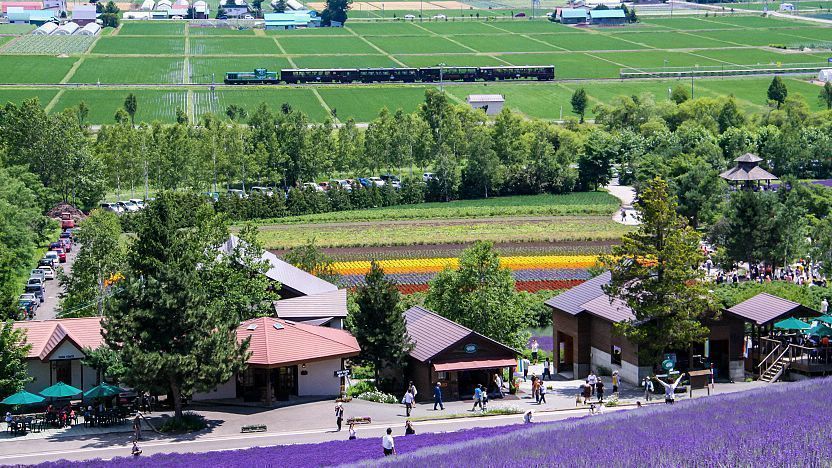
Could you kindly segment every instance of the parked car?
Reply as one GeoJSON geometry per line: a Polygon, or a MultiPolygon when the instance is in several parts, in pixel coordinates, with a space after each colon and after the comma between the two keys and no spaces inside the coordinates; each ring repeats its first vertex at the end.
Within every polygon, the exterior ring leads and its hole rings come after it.
{"type": "Polygon", "coordinates": [[[141,199],[129,199],[129,201],[134,203],[138,208],[140,210],[145,208],[146,204],[145,200],[141,199]]]}
{"type": "Polygon", "coordinates": [[[302,185],[302,188],[305,189],[310,188],[314,190],[319,192],[323,192],[324,188],[317,184],[312,182],[307,182],[302,185]]]}
{"type": "Polygon", "coordinates": [[[373,184],[369,179],[365,178],[358,178],[356,179],[360,186],[364,188],[367,188],[373,185],[373,184]]]}
{"type": "Polygon", "coordinates": [[[273,196],[274,192],[271,188],[262,186],[253,186],[250,190],[251,195],[252,194],[256,193],[263,194],[269,196],[273,196]]]}
{"type": "Polygon", "coordinates": [[[522,12],[521,12],[514,15],[515,18],[519,18],[526,17],[526,14],[522,12]]]}
{"type": "Polygon", "coordinates": [[[134,203],[130,201],[118,201],[117,203],[119,207],[121,207],[125,213],[126,212],[131,213],[139,211],[139,207],[134,203]]]}
{"type": "Polygon", "coordinates": [[[351,192],[352,190],[352,185],[350,181],[346,179],[335,179],[337,180],[332,180],[328,183],[331,187],[335,187],[351,192]]]}
{"type": "Polygon", "coordinates": [[[318,185],[319,186],[325,191],[329,190],[332,187],[329,182],[323,181],[324,182],[319,182],[318,185]]]}
{"type": "Polygon", "coordinates": [[[413,20],[415,19],[415,15],[409,14],[407,15],[405,15],[404,18],[406,20],[413,20]]]}
{"type": "Polygon", "coordinates": [[[245,15],[244,15],[242,19],[247,20],[252,20],[255,18],[251,15],[247,14],[245,15]]]}
{"type": "Polygon", "coordinates": [[[46,279],[46,276],[44,271],[40,269],[32,269],[30,273],[30,279],[35,278],[40,279],[43,283],[46,279]]]}
{"type": "Polygon", "coordinates": [[[50,259],[53,262],[52,267],[56,267],[60,263],[60,259],[58,253],[55,251],[49,251],[45,253],[44,258],[50,259]]]}
{"type": "Polygon", "coordinates": [[[431,172],[425,172],[424,174],[423,172],[422,178],[425,183],[427,183],[431,180],[435,179],[436,178],[436,174],[431,172]]]}
{"type": "Polygon", "coordinates": [[[33,318],[35,313],[39,307],[40,301],[35,294],[31,293],[20,294],[18,301],[18,307],[28,318],[33,318]]]}
{"type": "Polygon", "coordinates": [[[34,294],[37,299],[38,299],[41,304],[45,301],[45,291],[42,284],[27,284],[25,288],[25,292],[28,293],[34,294]]]}
{"type": "Polygon", "coordinates": [[[47,280],[54,280],[56,277],[55,271],[52,267],[43,265],[45,266],[39,266],[39,268],[38,269],[42,271],[44,275],[44,279],[47,280]]]}
{"type": "Polygon", "coordinates": [[[61,228],[64,229],[70,229],[75,227],[75,224],[70,212],[62,212],[61,215],[61,228]]]}
{"type": "Polygon", "coordinates": [[[123,213],[123,209],[116,203],[109,202],[105,202],[100,204],[100,208],[105,211],[108,211],[117,214],[121,214],[123,213]]]}
{"type": "Polygon", "coordinates": [[[71,252],[72,245],[72,241],[71,240],[66,238],[61,238],[60,241],[62,245],[62,246],[66,252],[71,252]]]}
{"type": "Polygon", "coordinates": [[[447,19],[446,15],[438,14],[436,16],[435,14],[432,18],[436,20],[445,20],[447,19]]]}
{"type": "Polygon", "coordinates": [[[48,267],[52,268],[54,267],[54,263],[52,258],[44,257],[38,261],[38,267],[48,267]]]}
{"type": "Polygon", "coordinates": [[[230,196],[235,196],[239,198],[247,198],[247,197],[246,193],[242,190],[238,189],[228,189],[227,191],[227,195],[230,196]]]}
{"type": "Polygon", "coordinates": [[[367,179],[374,185],[379,188],[384,186],[386,182],[379,177],[371,177],[367,179]]]}
{"type": "Polygon", "coordinates": [[[384,174],[379,177],[387,184],[390,184],[393,188],[397,190],[401,188],[401,182],[399,178],[393,175],[389,174],[384,174]]]}
{"type": "Polygon", "coordinates": [[[63,263],[67,262],[66,253],[63,248],[55,248],[57,249],[52,249],[51,252],[55,252],[57,255],[59,262],[59,263],[63,263]]]}
{"type": "Polygon", "coordinates": [[[45,282],[43,278],[39,277],[30,277],[27,281],[27,286],[30,286],[35,285],[43,287],[45,290],[45,282]]]}
{"type": "Polygon", "coordinates": [[[49,250],[53,250],[64,247],[63,246],[63,244],[61,241],[57,241],[49,244],[49,250]]]}

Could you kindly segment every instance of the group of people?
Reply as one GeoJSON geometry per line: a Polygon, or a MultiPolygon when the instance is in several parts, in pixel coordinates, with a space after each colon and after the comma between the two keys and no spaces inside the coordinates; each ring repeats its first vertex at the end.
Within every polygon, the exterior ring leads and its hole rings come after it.
{"type": "Polygon", "coordinates": [[[533,374],[532,377],[532,396],[537,404],[541,404],[546,403],[545,396],[547,391],[546,387],[543,383],[542,379],[533,374]]]}
{"type": "Polygon", "coordinates": [[[716,268],[712,259],[708,256],[703,266],[709,276],[714,275],[716,284],[726,283],[730,284],[742,281],[753,281],[759,283],[766,283],[774,281],[783,281],[801,285],[820,286],[827,287],[827,280],[820,270],[820,264],[799,260],[796,264],[783,267],[774,268],[770,265],[754,263],[726,271],[716,268]],[[745,271],[740,273],[740,269],[745,271]]]}

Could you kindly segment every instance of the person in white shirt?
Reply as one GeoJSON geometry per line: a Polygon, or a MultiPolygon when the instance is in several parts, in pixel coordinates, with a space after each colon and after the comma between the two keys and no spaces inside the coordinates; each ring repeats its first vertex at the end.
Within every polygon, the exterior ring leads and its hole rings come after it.
{"type": "Polygon", "coordinates": [[[828,310],[829,304],[826,298],[824,298],[821,303],[821,313],[826,314],[828,310]]]}
{"type": "Polygon", "coordinates": [[[405,404],[406,408],[406,413],[407,417],[410,417],[413,406],[415,399],[414,400],[414,395],[408,390],[405,394],[402,400],[402,403],[405,404]]]}
{"type": "Polygon", "coordinates": [[[392,429],[387,427],[386,433],[387,434],[383,436],[382,441],[383,451],[385,456],[389,456],[395,454],[395,450],[394,439],[392,435],[392,429]]]}
{"type": "Polygon", "coordinates": [[[660,379],[656,377],[655,379],[665,388],[665,400],[666,404],[673,404],[675,401],[675,390],[678,386],[685,374],[681,374],[677,380],[671,384],[666,383],[660,379]]]}
{"type": "Polygon", "coordinates": [[[590,386],[591,390],[591,395],[594,395],[597,382],[597,378],[593,371],[591,371],[586,380],[586,383],[590,386]]]}
{"type": "Polygon", "coordinates": [[[532,410],[528,410],[524,415],[524,423],[532,423],[533,421],[533,414],[532,410]]]}

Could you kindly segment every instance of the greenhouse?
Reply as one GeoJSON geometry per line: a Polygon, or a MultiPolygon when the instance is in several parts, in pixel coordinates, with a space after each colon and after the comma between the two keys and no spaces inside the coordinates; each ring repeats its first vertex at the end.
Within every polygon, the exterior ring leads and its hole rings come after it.
{"type": "Polygon", "coordinates": [[[78,24],[73,22],[69,22],[59,27],[58,27],[54,33],[54,35],[71,35],[76,33],[80,28],[78,24]]]}
{"type": "Polygon", "coordinates": [[[101,25],[94,23],[88,23],[76,33],[77,35],[94,36],[98,35],[101,30],[101,25]]]}
{"type": "Polygon", "coordinates": [[[45,23],[39,27],[32,32],[33,35],[49,35],[55,32],[59,27],[54,23],[45,23]]]}

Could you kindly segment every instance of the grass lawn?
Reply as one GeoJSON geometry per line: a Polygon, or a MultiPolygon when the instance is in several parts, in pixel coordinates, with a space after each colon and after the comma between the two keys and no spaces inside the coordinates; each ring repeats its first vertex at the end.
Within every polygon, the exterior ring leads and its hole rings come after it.
{"type": "Polygon", "coordinates": [[[536,37],[558,48],[573,51],[621,50],[645,49],[649,47],[617,39],[616,37],[601,34],[591,33],[585,33],[583,34],[573,34],[541,35],[536,37]]]}
{"type": "Polygon", "coordinates": [[[190,69],[190,79],[191,83],[211,83],[213,74],[214,83],[222,83],[226,72],[252,71],[256,68],[266,68],[271,71],[290,67],[289,61],[285,58],[279,57],[250,57],[243,56],[239,57],[193,57],[189,59],[190,69]]]}
{"type": "Polygon", "coordinates": [[[780,53],[773,51],[758,49],[727,49],[723,50],[708,50],[696,51],[695,54],[712,58],[721,62],[726,62],[743,65],[749,65],[787,63],[814,63],[825,62],[826,59],[817,55],[805,53],[780,53]]]}
{"type": "Polygon", "coordinates": [[[177,109],[185,109],[186,99],[186,92],[182,90],[122,90],[100,89],[91,90],[79,89],[68,89],[61,96],[52,111],[59,112],[64,109],[75,107],[83,100],[90,109],[88,121],[93,124],[113,123],[116,111],[123,107],[124,99],[128,94],[133,93],[137,98],[137,110],[136,117],[137,121],[151,122],[157,120],[168,123],[174,122],[177,109]]]}
{"type": "Polygon", "coordinates": [[[795,36],[795,42],[806,42],[814,40],[814,41],[827,42],[832,42],[832,29],[828,28],[819,28],[815,29],[804,29],[783,31],[786,35],[795,36]]]}
{"type": "Polygon", "coordinates": [[[525,52],[552,51],[557,49],[547,43],[517,35],[483,35],[453,36],[454,40],[465,45],[481,52],[525,52]]]}
{"type": "Polygon", "coordinates": [[[35,98],[39,100],[41,107],[45,107],[58,91],[57,89],[42,89],[38,88],[34,89],[26,89],[4,88],[0,90],[0,106],[4,105],[7,103],[20,103],[25,100],[35,98]]]}
{"type": "Polygon", "coordinates": [[[642,23],[659,27],[678,30],[692,30],[715,29],[732,29],[734,26],[710,23],[706,22],[699,18],[689,17],[676,18],[660,17],[656,18],[650,17],[642,17],[639,21],[642,23]]]}
{"type": "Polygon", "coordinates": [[[537,21],[520,20],[516,21],[502,21],[490,22],[487,24],[505,31],[516,33],[539,33],[582,32],[582,30],[575,27],[547,21],[537,21]]]}
{"type": "Polygon", "coordinates": [[[137,22],[128,21],[123,23],[118,33],[119,36],[131,35],[142,36],[183,36],[185,32],[185,22],[158,22],[154,21],[150,22],[145,21],[137,22]]]}
{"type": "Polygon", "coordinates": [[[28,84],[59,83],[78,59],[77,57],[62,58],[46,56],[28,56],[23,59],[17,56],[6,56],[0,55],[0,83],[23,83],[28,84]]]}
{"type": "Polygon", "coordinates": [[[631,229],[611,220],[609,216],[563,216],[540,221],[526,221],[521,218],[505,222],[495,222],[491,219],[467,219],[463,222],[448,222],[444,220],[426,221],[398,224],[387,224],[377,222],[337,225],[298,224],[294,225],[264,225],[260,227],[259,237],[266,249],[285,249],[305,244],[313,235],[319,247],[342,247],[408,245],[424,245],[469,243],[479,240],[506,243],[577,241],[618,239],[631,229]]]}
{"type": "Polygon", "coordinates": [[[7,34],[14,35],[25,34],[35,29],[35,25],[25,24],[0,24],[0,34],[7,34]]]}
{"type": "MultiPolygon", "coordinates": [[[[436,34],[444,35],[451,34],[455,35],[474,34],[495,34],[504,33],[504,30],[497,29],[484,22],[469,22],[465,23],[453,22],[432,22],[428,23],[417,23],[420,27],[436,34]]],[[[422,34],[427,34],[422,30],[422,34]]]]}
{"type": "Polygon", "coordinates": [[[757,46],[767,46],[770,44],[782,44],[789,45],[800,41],[798,38],[775,31],[755,30],[745,30],[741,31],[711,31],[697,32],[696,35],[724,41],[732,43],[736,45],[757,46]]]}
{"type": "Polygon", "coordinates": [[[489,55],[463,54],[458,54],[454,55],[400,55],[395,57],[410,67],[425,67],[434,66],[440,63],[444,63],[450,66],[494,66],[505,65],[505,63],[489,55]]]}
{"type": "Polygon", "coordinates": [[[279,37],[278,41],[285,51],[289,54],[377,54],[378,51],[358,37],[309,37],[305,38],[285,37],[279,37]]]}
{"type": "Polygon", "coordinates": [[[241,29],[218,27],[200,27],[191,25],[189,28],[189,35],[194,36],[254,36],[255,34],[254,29],[241,29]]]}
{"type": "Polygon", "coordinates": [[[426,31],[410,23],[347,23],[346,30],[355,32],[357,34],[367,36],[388,36],[411,35],[430,35],[426,31]]]}
{"type": "Polygon", "coordinates": [[[315,96],[311,89],[304,89],[280,87],[254,87],[242,89],[222,89],[211,92],[207,90],[198,90],[193,92],[195,114],[198,116],[209,112],[219,114],[224,114],[226,108],[231,104],[239,105],[246,109],[249,113],[253,113],[261,103],[265,103],[274,112],[279,112],[283,103],[289,103],[293,108],[304,112],[311,120],[321,122],[326,118],[327,113],[315,96]]]}
{"type": "MultiPolygon", "coordinates": [[[[552,54],[507,54],[500,57],[514,65],[555,65],[555,77],[561,79],[574,78],[618,78],[621,66],[616,64],[580,53],[554,53],[552,54]]],[[[617,56],[622,54],[613,54],[617,56]]]]}
{"type": "Polygon", "coordinates": [[[116,83],[156,84],[177,84],[183,82],[183,70],[184,62],[183,58],[161,57],[147,57],[139,59],[131,57],[114,57],[88,56],[75,72],[69,81],[73,83],[99,83],[105,84],[116,83]]]}
{"type": "MultiPolygon", "coordinates": [[[[482,84],[455,86],[447,86],[445,91],[464,101],[471,94],[503,94],[506,100],[506,106],[531,118],[559,119],[563,109],[563,117],[572,116],[570,100],[574,91],[561,85],[555,83],[531,86],[521,86],[506,84],[482,84]]],[[[587,87],[587,92],[591,94],[595,86],[587,87]]],[[[595,105],[591,102],[590,108],[595,105]]]]}
{"type": "Polygon", "coordinates": [[[274,40],[268,37],[197,37],[190,38],[189,45],[191,55],[261,55],[280,54],[281,52],[274,40]]]}
{"type": "Polygon", "coordinates": [[[472,53],[472,51],[443,37],[422,37],[405,36],[401,37],[371,37],[367,39],[375,45],[385,51],[392,54],[430,54],[453,53],[472,53]]]}
{"type": "Polygon", "coordinates": [[[718,40],[700,37],[694,35],[681,32],[670,34],[665,31],[659,32],[620,33],[613,36],[619,39],[640,43],[650,47],[659,49],[706,48],[718,48],[731,47],[731,44],[718,40]]]}
{"type": "Polygon", "coordinates": [[[592,55],[612,62],[616,62],[631,68],[660,69],[665,66],[665,61],[667,61],[667,67],[684,67],[705,66],[718,66],[722,63],[711,59],[689,54],[684,52],[676,52],[670,53],[666,51],[647,51],[643,52],[601,53],[593,53],[592,55]]]}
{"type": "Polygon", "coordinates": [[[185,42],[183,38],[162,37],[121,37],[117,35],[109,37],[101,37],[92,51],[96,54],[124,54],[147,55],[183,55],[185,42]]]}
{"type": "Polygon", "coordinates": [[[327,56],[296,56],[291,58],[298,68],[361,68],[384,67],[399,67],[401,66],[385,55],[329,55],[327,56]]]}
{"type": "Polygon", "coordinates": [[[351,34],[346,30],[342,28],[302,28],[304,29],[288,30],[269,30],[265,31],[266,35],[273,35],[289,37],[322,36],[350,36],[351,34]]]}
{"type": "Polygon", "coordinates": [[[417,87],[398,87],[393,86],[380,88],[352,88],[348,87],[330,88],[319,88],[319,93],[330,108],[336,110],[339,120],[344,121],[350,117],[359,122],[367,122],[376,117],[382,108],[387,107],[389,111],[393,112],[400,108],[409,113],[415,111],[420,103],[424,101],[425,88],[417,87]],[[370,106],[366,104],[370,102],[374,104],[370,106]]]}

